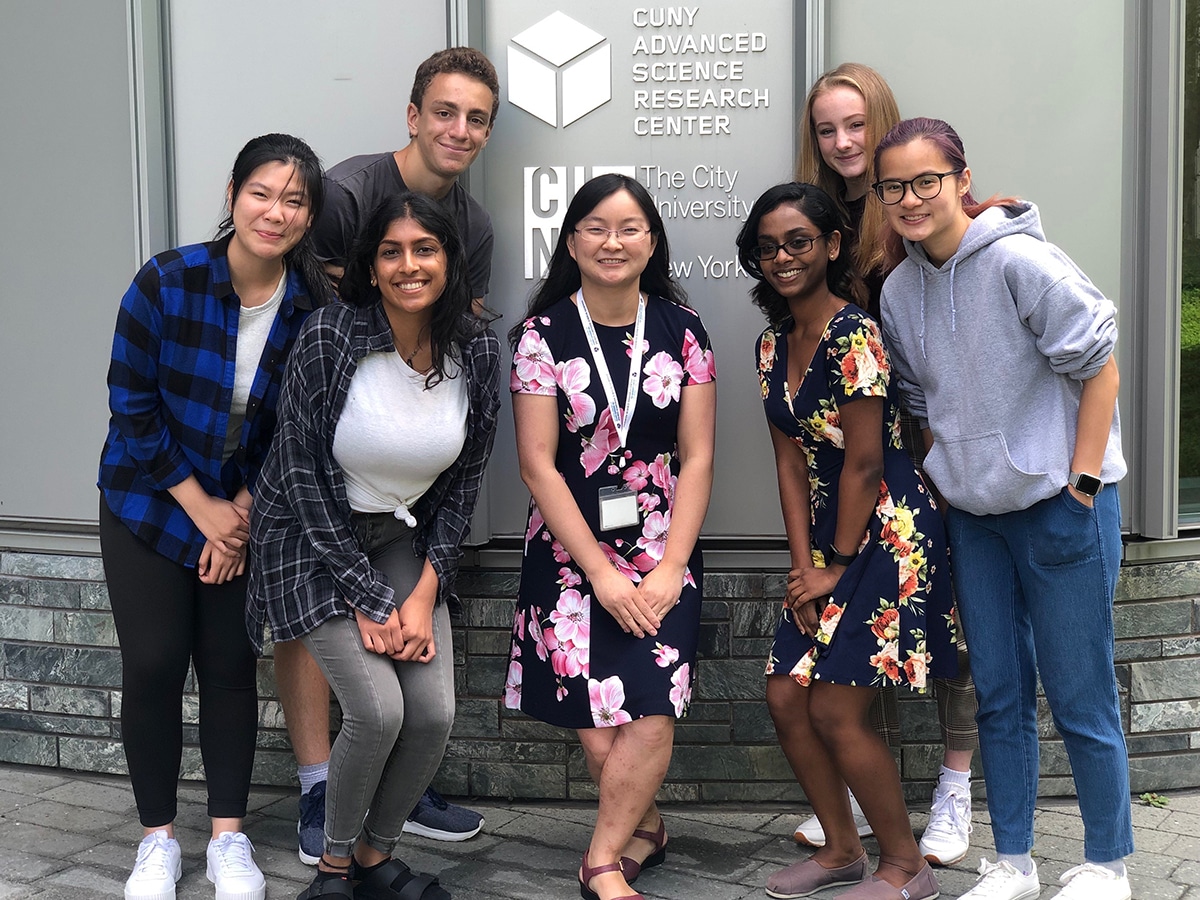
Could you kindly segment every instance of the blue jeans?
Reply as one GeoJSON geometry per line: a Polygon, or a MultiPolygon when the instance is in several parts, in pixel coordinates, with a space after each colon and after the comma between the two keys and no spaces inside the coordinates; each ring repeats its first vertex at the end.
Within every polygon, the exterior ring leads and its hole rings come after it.
{"type": "Polygon", "coordinates": [[[1121,556],[1119,499],[1111,484],[1096,497],[1093,510],[1080,503],[1066,490],[1025,510],[981,517],[950,508],[947,519],[959,612],[971,650],[972,672],[977,690],[981,756],[996,850],[1004,854],[1021,854],[1032,849],[1039,752],[1036,719],[1037,673],[1070,760],[1085,831],[1085,858],[1095,863],[1120,859],[1133,851],[1128,765],[1113,665],[1113,601],[1121,556]]]}

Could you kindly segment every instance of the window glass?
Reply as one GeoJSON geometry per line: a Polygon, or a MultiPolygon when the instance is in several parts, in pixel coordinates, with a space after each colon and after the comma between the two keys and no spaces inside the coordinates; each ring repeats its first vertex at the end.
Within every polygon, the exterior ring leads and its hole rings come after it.
{"type": "Polygon", "coordinates": [[[1181,329],[1180,474],[1180,504],[1181,524],[1200,524],[1200,0],[1187,0],[1185,7],[1185,29],[1183,107],[1182,254],[1181,329]]]}

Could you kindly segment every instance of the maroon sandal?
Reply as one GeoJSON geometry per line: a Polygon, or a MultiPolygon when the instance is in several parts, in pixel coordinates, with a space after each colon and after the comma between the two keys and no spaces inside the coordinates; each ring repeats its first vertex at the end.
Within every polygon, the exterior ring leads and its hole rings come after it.
{"type": "MultiPolygon", "coordinates": [[[[581,874],[579,878],[581,900],[600,900],[599,894],[589,887],[592,878],[600,874],[617,871],[623,871],[623,862],[606,864],[594,867],[589,866],[587,851],[585,851],[582,858],[581,874]]],[[[646,900],[640,893],[636,893],[615,898],[612,900],[646,900]]]]}
{"type": "Polygon", "coordinates": [[[639,877],[640,873],[646,869],[661,865],[665,861],[666,855],[665,851],[666,843],[665,823],[660,816],[660,823],[655,833],[644,830],[635,830],[631,836],[649,841],[654,845],[655,849],[647,858],[640,863],[629,857],[621,857],[621,866],[627,882],[631,884],[639,877]]]}

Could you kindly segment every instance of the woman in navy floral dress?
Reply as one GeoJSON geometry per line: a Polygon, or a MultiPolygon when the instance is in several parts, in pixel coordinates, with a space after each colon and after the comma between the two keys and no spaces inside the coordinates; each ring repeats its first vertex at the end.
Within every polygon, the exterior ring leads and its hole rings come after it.
{"type": "Polygon", "coordinates": [[[792,183],[771,188],[756,203],[738,239],[740,262],[759,282],[752,295],[770,322],[757,344],[758,373],[776,457],[780,495],[792,564],[784,606],[766,669],[768,703],[781,744],[824,829],[828,841],[809,858],[770,876],[766,891],[773,897],[799,897],[838,884],[864,882],[843,897],[890,897],[902,888],[912,899],[937,896],[937,882],[913,839],[894,761],[884,741],[868,725],[867,712],[881,685],[896,684],[924,693],[929,676],[955,673],[954,628],[944,525],[932,497],[901,446],[895,393],[889,388],[889,364],[876,321],[846,299],[851,268],[840,252],[843,226],[832,199],[816,186],[792,183]],[[881,859],[872,880],[850,809],[846,786],[852,789],[880,843],[881,859]]]}
{"type": "Polygon", "coordinates": [[[511,387],[522,476],[532,494],[505,703],[551,724],[577,729],[601,798],[597,824],[579,876],[583,897],[632,897],[627,883],[664,858],[665,832],[653,798],[669,764],[675,719],[686,714],[691,699],[700,616],[702,565],[697,540],[711,489],[715,407],[714,363],[706,332],[697,314],[682,304],[682,292],[669,276],[669,255],[662,222],[646,189],[625,175],[603,175],[585,184],[569,206],[547,275],[532,299],[528,318],[509,334],[515,349],[511,387]]]}

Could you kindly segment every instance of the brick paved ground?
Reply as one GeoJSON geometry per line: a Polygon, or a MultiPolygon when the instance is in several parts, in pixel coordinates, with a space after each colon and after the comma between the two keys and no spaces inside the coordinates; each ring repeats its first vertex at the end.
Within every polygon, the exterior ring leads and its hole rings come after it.
{"type": "MultiPolygon", "coordinates": [[[[0,899],[79,900],[119,896],[140,836],[127,779],[22,766],[0,766],[0,899]]],[[[456,900],[542,900],[578,897],[575,869],[588,836],[594,808],[584,804],[491,802],[472,804],[486,815],[485,831],[470,841],[454,844],[407,838],[398,855],[419,870],[438,872],[456,900]]],[[[672,805],[665,809],[671,846],[665,866],[648,872],[637,884],[647,897],[671,900],[738,900],[765,897],[762,886],[771,870],[800,858],[790,835],[801,812],[783,804],[672,805]]],[[[1128,861],[1136,900],[1200,900],[1200,791],[1172,793],[1169,807],[1157,810],[1135,802],[1134,817],[1139,851],[1128,861]]],[[[306,885],[312,871],[299,863],[295,851],[295,794],[290,790],[271,788],[254,791],[246,829],[257,847],[257,858],[268,878],[269,899],[294,898],[306,885]]],[[[1071,801],[1046,800],[1039,804],[1035,853],[1044,885],[1054,885],[1059,874],[1082,859],[1082,831],[1077,809],[1071,801]]],[[[208,836],[202,784],[183,783],[177,833],[184,851],[184,875],[178,889],[178,900],[197,900],[214,896],[204,873],[204,848],[208,836]]],[[[992,852],[986,807],[976,802],[972,851],[961,865],[939,871],[943,897],[954,899],[970,887],[980,855],[992,852]]],[[[924,825],[925,809],[912,807],[912,820],[918,832],[924,825]]],[[[878,851],[873,841],[867,841],[868,852],[878,851]]]]}

